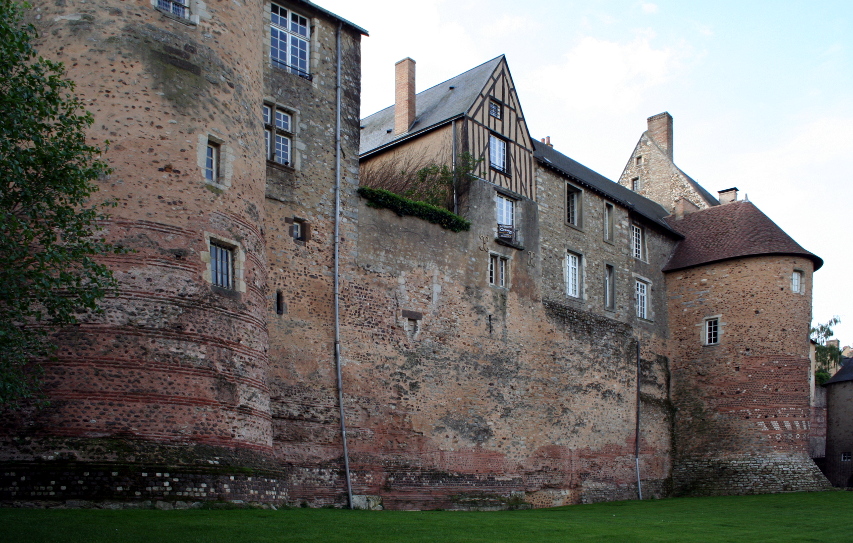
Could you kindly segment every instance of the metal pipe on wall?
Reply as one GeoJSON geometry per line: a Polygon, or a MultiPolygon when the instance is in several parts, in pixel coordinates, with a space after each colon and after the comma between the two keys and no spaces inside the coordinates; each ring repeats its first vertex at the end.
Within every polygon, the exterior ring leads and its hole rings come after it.
{"type": "Polygon", "coordinates": [[[640,464],[639,451],[640,453],[640,417],[641,401],[640,397],[641,387],[641,366],[640,343],[639,338],[636,342],[636,417],[635,440],[635,465],[639,500],[643,500],[641,483],[640,464]]]}
{"type": "Polygon", "coordinates": [[[338,394],[340,423],[348,504],[349,509],[354,509],[349,462],[347,434],[344,407],[343,384],[341,367],[340,330],[339,248],[340,240],[340,226],[341,204],[340,192],[341,184],[341,90],[341,39],[342,23],[339,23],[336,36],[337,65],[336,70],[336,108],[335,183],[334,258],[334,353],[338,394]]]}

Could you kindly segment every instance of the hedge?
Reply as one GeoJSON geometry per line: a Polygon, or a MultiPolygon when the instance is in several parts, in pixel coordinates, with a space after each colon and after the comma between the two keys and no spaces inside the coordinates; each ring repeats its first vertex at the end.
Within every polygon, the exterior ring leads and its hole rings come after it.
{"type": "Polygon", "coordinates": [[[423,202],[414,201],[398,195],[387,190],[364,187],[359,187],[358,194],[367,200],[367,205],[376,208],[385,208],[395,212],[400,216],[413,216],[438,225],[445,229],[457,232],[470,230],[471,222],[445,209],[423,202]]]}

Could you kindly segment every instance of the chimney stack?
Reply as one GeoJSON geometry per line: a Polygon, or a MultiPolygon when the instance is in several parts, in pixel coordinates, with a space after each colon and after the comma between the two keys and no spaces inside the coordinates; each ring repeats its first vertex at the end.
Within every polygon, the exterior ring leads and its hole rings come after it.
{"type": "Polygon", "coordinates": [[[541,142],[549,147],[553,148],[553,143],[552,145],[550,136],[545,136],[547,137],[541,138],[541,142]]]}
{"type": "Polygon", "coordinates": [[[647,118],[648,127],[647,132],[649,137],[655,141],[664,151],[669,159],[673,161],[673,118],[667,111],[647,118]]]}
{"type": "Polygon", "coordinates": [[[395,134],[399,135],[407,132],[411,126],[415,119],[416,110],[415,91],[415,61],[408,57],[395,63],[395,102],[394,117],[395,121],[394,130],[395,134]]]}
{"type": "Polygon", "coordinates": [[[728,189],[718,192],[718,197],[720,204],[726,204],[738,201],[738,190],[736,186],[732,188],[728,189]]]}

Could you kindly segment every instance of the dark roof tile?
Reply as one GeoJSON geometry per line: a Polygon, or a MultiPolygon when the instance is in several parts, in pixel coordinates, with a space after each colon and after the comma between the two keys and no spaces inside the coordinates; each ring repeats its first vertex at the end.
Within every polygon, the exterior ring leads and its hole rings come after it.
{"type": "Polygon", "coordinates": [[[762,212],[749,201],[738,201],[705,209],[684,215],[682,219],[677,220],[671,216],[666,220],[670,226],[685,237],[678,245],[669,263],[664,267],[663,271],[673,271],[709,263],[748,256],[769,255],[793,255],[806,257],[814,261],[815,271],[823,265],[822,259],[804,249],[762,212]]]}

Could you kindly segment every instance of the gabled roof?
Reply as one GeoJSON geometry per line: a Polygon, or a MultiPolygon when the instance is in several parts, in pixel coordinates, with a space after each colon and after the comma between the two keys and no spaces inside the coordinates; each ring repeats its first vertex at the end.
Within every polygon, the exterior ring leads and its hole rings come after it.
{"type": "Polygon", "coordinates": [[[731,259],[749,256],[772,255],[789,255],[800,256],[811,259],[814,263],[814,270],[819,269],[823,263],[822,259],[804,249],[755,206],[750,201],[737,201],[686,214],[678,221],[673,217],[667,220],[671,227],[683,235],[685,239],[680,242],[668,264],[662,270],[666,272],[731,259]]]}
{"type": "Polygon", "coordinates": [[[664,218],[669,215],[668,211],[659,204],[638,194],[619,184],[608,179],[594,171],[557,151],[548,145],[534,140],[534,157],[542,165],[558,172],[568,177],[573,181],[599,194],[645,218],[676,237],[681,237],[679,233],[671,228],[664,218]]]}
{"type": "Polygon", "coordinates": [[[394,105],[390,106],[362,119],[360,155],[364,156],[429,130],[464,115],[480,95],[490,77],[505,57],[501,55],[493,59],[417,94],[415,120],[407,133],[401,134],[394,134],[394,105]]]}
{"type": "Polygon", "coordinates": [[[846,357],[842,359],[842,366],[834,376],[824,383],[824,386],[840,382],[853,381],[853,363],[849,363],[851,359],[846,357]],[[845,358],[848,362],[844,363],[845,358]]]}
{"type": "Polygon", "coordinates": [[[296,0],[303,4],[307,5],[318,11],[323,13],[349,26],[365,36],[369,36],[368,31],[343,18],[308,0],[296,0]]]}
{"type": "Polygon", "coordinates": [[[672,165],[687,181],[690,186],[711,206],[715,206],[720,205],[719,200],[692,178],[677,166],[674,163],[668,156],[667,154],[650,135],[649,135],[647,131],[642,134],[656,147],[657,147],[663,157],[665,157],[672,165]]]}

